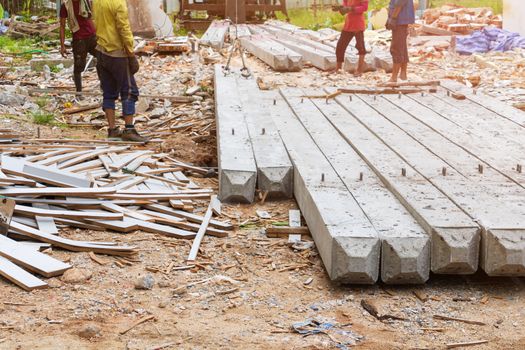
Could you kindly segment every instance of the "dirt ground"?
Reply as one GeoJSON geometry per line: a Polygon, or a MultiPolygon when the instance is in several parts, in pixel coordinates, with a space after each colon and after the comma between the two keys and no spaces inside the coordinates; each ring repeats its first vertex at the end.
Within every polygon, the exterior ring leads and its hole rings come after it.
{"type": "MultiPolygon", "coordinates": [[[[185,260],[192,242],[140,232],[125,234],[79,230],[66,230],[60,234],[69,238],[94,241],[113,241],[135,245],[140,251],[136,259],[123,265],[112,257],[98,256],[103,264],[96,263],[87,253],[74,253],[53,249],[49,252],[52,256],[92,272],[90,280],[76,284],[65,283],[59,278],[47,279],[51,288],[27,293],[2,279],[0,283],[0,349],[337,349],[443,349],[454,343],[488,341],[471,348],[483,350],[525,349],[525,278],[489,278],[482,273],[472,276],[433,276],[424,286],[341,286],[330,282],[315,248],[289,246],[286,239],[267,238],[263,229],[273,222],[287,220],[288,210],[297,206],[293,201],[282,200],[250,205],[225,205],[223,219],[231,219],[237,227],[228,238],[204,237],[197,266],[187,270],[185,260]],[[333,325],[333,329],[306,336],[293,331],[292,326],[310,319],[333,325]],[[155,282],[152,290],[135,290],[136,279],[150,274],[155,282]],[[384,317],[380,320],[370,315],[360,304],[364,299],[376,304],[384,317]],[[439,315],[475,321],[479,324],[437,319],[439,315]],[[257,219],[256,210],[267,210],[273,218],[267,220],[257,219]],[[152,317],[130,329],[135,322],[148,316],[152,317]]],[[[250,67],[271,87],[289,85],[317,87],[374,83],[388,79],[384,73],[369,73],[357,80],[348,75],[332,76],[311,68],[292,74],[271,73],[264,65],[250,58],[250,67]]],[[[202,143],[195,143],[185,134],[177,133],[156,147],[160,150],[173,150],[180,159],[206,166],[216,166],[214,138],[202,143]]],[[[40,126],[41,137],[102,138],[105,131],[85,128],[63,128],[40,126]]],[[[434,64],[413,67],[411,78],[442,78],[451,73],[434,64]]],[[[37,126],[21,118],[5,120],[1,123],[29,135],[37,134],[37,126]]],[[[217,179],[194,178],[199,185],[217,188],[217,179]]]]}

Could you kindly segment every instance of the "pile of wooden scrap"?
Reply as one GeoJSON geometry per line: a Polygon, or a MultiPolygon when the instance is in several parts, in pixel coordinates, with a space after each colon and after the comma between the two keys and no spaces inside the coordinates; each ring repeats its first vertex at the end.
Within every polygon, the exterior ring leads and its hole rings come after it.
{"type": "Polygon", "coordinates": [[[178,54],[190,51],[191,49],[191,44],[189,40],[188,36],[183,36],[179,37],[168,37],[159,39],[147,40],[140,42],[135,50],[139,54],[152,55],[156,53],[163,55],[178,54]]]}
{"type": "Polygon", "coordinates": [[[476,30],[480,30],[489,25],[502,28],[502,19],[501,15],[495,15],[491,8],[467,8],[455,5],[446,5],[440,8],[433,8],[425,11],[422,22],[416,28],[418,33],[424,35],[452,35],[456,34],[463,35],[469,34],[476,30]]]}
{"type": "Polygon", "coordinates": [[[59,235],[61,228],[71,227],[97,231],[113,231],[127,233],[137,230],[178,238],[195,240],[189,260],[195,260],[199,244],[204,234],[225,238],[233,227],[228,223],[212,219],[208,212],[203,216],[193,213],[198,200],[209,200],[209,207],[217,207],[217,201],[213,199],[211,189],[199,187],[185,175],[207,176],[209,170],[190,165],[173,158],[168,154],[157,154],[150,150],[133,148],[123,143],[112,145],[102,145],[64,141],[59,144],[51,140],[28,140],[27,143],[1,145],[0,195],[15,201],[14,212],[7,237],[0,234],[0,271],[1,275],[27,290],[45,287],[47,283],[34,276],[30,272],[46,277],[60,275],[70,266],[36,250],[43,248],[51,246],[72,251],[84,251],[109,255],[116,255],[123,259],[137,253],[136,247],[107,242],[90,242],[67,239],[59,235]]]}
{"type": "Polygon", "coordinates": [[[12,36],[16,38],[31,37],[37,36],[42,37],[49,35],[60,27],[60,24],[57,22],[49,24],[44,16],[37,21],[32,23],[20,21],[16,20],[16,16],[13,16],[10,21],[7,33],[12,36]]]}

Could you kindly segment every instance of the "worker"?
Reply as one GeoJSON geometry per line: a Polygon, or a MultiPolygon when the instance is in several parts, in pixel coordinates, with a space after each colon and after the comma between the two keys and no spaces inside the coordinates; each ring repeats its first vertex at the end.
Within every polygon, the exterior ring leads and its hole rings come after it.
{"type": "Polygon", "coordinates": [[[147,139],[138,134],[134,126],[135,106],[139,95],[139,91],[134,76],[139,69],[139,63],[134,53],[134,43],[129,20],[126,0],[96,0],[93,5],[93,17],[97,32],[97,69],[103,93],[103,106],[108,123],[108,138],[134,142],[147,142],[147,139]],[[122,111],[126,129],[120,130],[116,125],[115,117],[116,101],[120,96],[122,104],[122,111]]]}
{"type": "Polygon", "coordinates": [[[356,42],[355,48],[356,47],[359,56],[357,68],[354,73],[355,76],[359,76],[364,72],[365,64],[365,58],[366,52],[364,36],[365,24],[365,20],[364,15],[368,9],[368,0],[343,0],[343,5],[333,7],[333,10],[340,12],[342,15],[346,15],[344,26],[338,41],[336,48],[336,59],[337,59],[335,72],[339,72],[343,65],[346,50],[349,44],[355,36],[356,42]]]}
{"type": "Polygon", "coordinates": [[[392,31],[392,38],[390,51],[393,59],[393,68],[390,82],[394,83],[397,82],[398,76],[402,80],[407,80],[407,71],[409,59],[407,42],[408,36],[408,25],[415,23],[415,13],[413,0],[390,0],[389,9],[389,13],[386,28],[392,31]]]}
{"type": "Polygon", "coordinates": [[[74,72],[73,74],[76,91],[81,93],[82,89],[82,74],[85,69],[87,60],[87,54],[96,55],[95,49],[97,45],[95,27],[92,20],[91,1],[87,0],[63,0],[60,10],[60,51],[63,57],[67,57],[67,51],[65,45],[65,36],[66,20],[73,35],[72,47],[74,59],[74,72]]]}

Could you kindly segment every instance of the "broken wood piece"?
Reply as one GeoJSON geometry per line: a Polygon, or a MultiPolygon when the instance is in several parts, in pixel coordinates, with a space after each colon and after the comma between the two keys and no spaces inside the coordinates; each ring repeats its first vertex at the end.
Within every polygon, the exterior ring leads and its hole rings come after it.
{"type": "Polygon", "coordinates": [[[486,344],[490,341],[487,340],[480,340],[476,341],[472,341],[459,343],[450,343],[446,345],[447,349],[457,348],[462,347],[472,346],[486,344]]]}
{"type": "Polygon", "coordinates": [[[290,235],[296,234],[299,235],[310,235],[310,231],[309,231],[308,227],[303,226],[295,227],[289,227],[274,226],[266,228],[266,233],[267,237],[272,238],[286,238],[290,235]]]}
{"type": "Polygon", "coordinates": [[[32,291],[30,290],[45,288],[48,286],[47,283],[34,276],[20,267],[13,263],[7,259],[0,257],[0,275],[10,281],[27,291],[32,291]]]}
{"type": "Polygon", "coordinates": [[[126,168],[125,168],[121,170],[125,173],[127,173],[140,176],[147,178],[153,179],[170,184],[178,186],[186,186],[186,183],[174,180],[168,179],[164,177],[153,175],[149,173],[147,173],[136,171],[130,170],[126,168]]]}
{"type": "Polygon", "coordinates": [[[429,81],[399,82],[389,82],[383,83],[376,85],[379,87],[389,87],[393,88],[404,87],[411,87],[432,86],[439,86],[441,81],[437,80],[431,80],[433,81],[429,81]]]}
{"type": "Polygon", "coordinates": [[[369,299],[362,299],[361,302],[361,306],[369,313],[374,317],[379,320],[382,321],[387,319],[402,320],[406,320],[406,318],[399,316],[388,314],[383,312],[380,308],[376,301],[369,299]]]}
{"type": "Polygon", "coordinates": [[[333,93],[322,95],[304,95],[300,96],[301,98],[316,99],[325,99],[327,100],[332,99],[338,96],[344,92],[340,90],[333,93]]]}
{"type": "Polygon", "coordinates": [[[111,255],[132,255],[136,253],[136,248],[131,246],[111,246],[80,241],[76,241],[61,237],[48,234],[23,224],[11,221],[10,229],[16,232],[30,237],[38,241],[48,243],[61,248],[72,251],[82,251],[87,252],[92,251],[96,253],[111,255]]]}
{"type": "MultiPolygon", "coordinates": [[[[340,88],[337,90],[343,93],[354,94],[362,94],[375,95],[388,94],[392,95],[403,94],[413,94],[420,93],[424,90],[420,89],[408,89],[404,88],[400,89],[390,88],[379,89],[355,88],[340,88]]],[[[436,92],[433,90],[429,90],[429,92],[436,92]]]]}
{"type": "MultiPolygon", "coordinates": [[[[151,210],[156,211],[167,214],[186,219],[191,222],[202,223],[204,218],[201,216],[183,211],[174,209],[158,204],[146,204],[144,207],[151,210]]],[[[231,224],[212,219],[210,221],[210,225],[218,228],[224,230],[233,230],[233,226],[231,224]]]]}
{"type": "Polygon", "coordinates": [[[40,252],[23,245],[7,237],[0,235],[0,255],[18,265],[30,271],[35,272],[45,277],[52,277],[60,275],[65,271],[71,267],[71,266],[40,252]]]}
{"type": "Polygon", "coordinates": [[[453,321],[465,323],[475,325],[486,325],[486,323],[479,321],[470,320],[466,319],[459,318],[446,316],[444,315],[433,315],[433,318],[436,319],[448,321],[453,321]]]}
{"type": "Polygon", "coordinates": [[[65,115],[69,115],[87,111],[100,108],[102,104],[98,103],[94,103],[96,104],[90,104],[88,105],[75,107],[66,109],[61,112],[65,115]]]}
{"type": "Polygon", "coordinates": [[[105,265],[109,263],[109,261],[104,260],[97,256],[96,255],[95,253],[91,252],[88,253],[88,254],[91,259],[100,265],[105,265]]]}
{"type": "Polygon", "coordinates": [[[213,206],[212,202],[216,196],[214,195],[211,200],[200,227],[199,231],[198,231],[193,243],[189,254],[187,260],[189,262],[193,262],[196,260],[200,245],[205,234],[210,221],[213,214],[212,206],[213,206]]]}
{"type": "Polygon", "coordinates": [[[143,317],[135,322],[129,327],[124,330],[119,332],[122,335],[126,334],[128,332],[137,326],[148,321],[155,319],[155,317],[154,315],[151,315],[143,317]]]}

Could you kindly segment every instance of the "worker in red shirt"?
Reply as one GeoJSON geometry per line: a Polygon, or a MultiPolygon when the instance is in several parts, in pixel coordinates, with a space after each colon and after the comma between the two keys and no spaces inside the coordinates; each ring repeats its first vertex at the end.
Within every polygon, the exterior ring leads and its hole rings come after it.
{"type": "Polygon", "coordinates": [[[74,58],[74,81],[77,92],[82,92],[82,73],[86,66],[88,52],[95,57],[97,43],[95,26],[92,20],[91,0],[63,0],[60,10],[60,35],[61,53],[63,57],[67,57],[67,51],[65,47],[65,34],[66,20],[73,35],[72,47],[74,58]]]}
{"type": "Polygon", "coordinates": [[[355,46],[358,51],[359,57],[358,65],[354,75],[359,76],[364,72],[366,51],[364,38],[365,22],[364,14],[368,9],[368,0],[343,0],[343,6],[335,6],[333,9],[344,15],[346,14],[345,23],[336,47],[336,56],[337,60],[336,73],[342,68],[346,50],[349,44],[355,36],[356,42],[355,46]]]}

